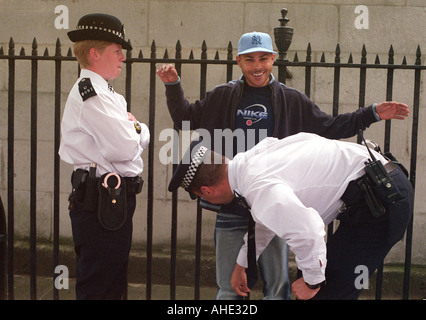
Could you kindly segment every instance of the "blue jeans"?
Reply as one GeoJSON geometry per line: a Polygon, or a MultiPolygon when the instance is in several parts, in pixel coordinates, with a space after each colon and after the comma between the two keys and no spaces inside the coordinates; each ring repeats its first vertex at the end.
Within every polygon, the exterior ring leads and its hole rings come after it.
{"type": "MultiPolygon", "coordinates": [[[[244,242],[243,238],[247,231],[248,218],[236,214],[226,213],[218,213],[217,216],[215,232],[216,256],[216,280],[219,288],[216,297],[217,300],[236,300],[243,298],[236,294],[232,288],[230,282],[238,254],[244,242]]],[[[279,300],[290,299],[288,268],[288,247],[283,239],[275,236],[259,258],[258,263],[260,274],[264,283],[263,288],[264,299],[279,300]]]]}

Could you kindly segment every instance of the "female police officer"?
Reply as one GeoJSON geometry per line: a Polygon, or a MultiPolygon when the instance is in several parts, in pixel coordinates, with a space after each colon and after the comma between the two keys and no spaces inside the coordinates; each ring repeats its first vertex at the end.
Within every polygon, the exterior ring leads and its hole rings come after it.
{"type": "Polygon", "coordinates": [[[117,78],[120,74],[122,62],[126,60],[121,49],[131,49],[130,43],[125,40],[124,28],[120,20],[113,16],[104,14],[87,14],[79,20],[76,30],[68,33],[69,38],[75,43],[74,52],[81,67],[81,74],[71,90],[66,103],[61,127],[62,137],[59,153],[63,161],[75,165],[72,180],[73,191],[70,196],[70,213],[75,250],[77,255],[76,299],[120,299],[124,290],[132,233],[132,218],[136,203],[135,196],[142,188],[142,180],[138,177],[143,169],[143,162],[140,156],[149,143],[150,135],[146,125],[137,121],[133,115],[127,112],[127,106],[124,97],[117,93],[107,81],[117,78]]]}

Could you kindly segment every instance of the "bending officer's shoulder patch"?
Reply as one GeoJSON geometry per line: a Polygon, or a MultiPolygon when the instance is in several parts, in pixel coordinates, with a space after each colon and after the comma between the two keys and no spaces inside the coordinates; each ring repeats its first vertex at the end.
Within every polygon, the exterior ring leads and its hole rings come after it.
{"type": "Polygon", "coordinates": [[[97,94],[92,85],[91,82],[90,78],[83,78],[79,83],[78,85],[80,94],[83,100],[84,101],[93,96],[96,96],[97,94]]]}

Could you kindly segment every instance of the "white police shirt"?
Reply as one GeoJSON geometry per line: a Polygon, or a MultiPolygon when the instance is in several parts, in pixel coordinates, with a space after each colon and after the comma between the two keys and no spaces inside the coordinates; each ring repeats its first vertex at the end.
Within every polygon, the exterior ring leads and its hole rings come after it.
{"type": "MultiPolygon", "coordinates": [[[[285,240],[295,255],[296,262],[303,275],[305,281],[311,284],[316,284],[325,280],[326,257],[325,226],[336,218],[343,203],[340,199],[350,182],[364,174],[364,162],[370,157],[365,146],[354,143],[326,139],[314,134],[300,133],[283,139],[266,138],[247,152],[237,154],[228,166],[228,177],[231,189],[237,192],[246,199],[251,208],[251,212],[256,225],[256,253],[258,258],[273,237],[277,235],[285,240]]],[[[247,267],[247,236],[237,259],[239,265],[247,267]]],[[[373,153],[383,164],[387,162],[380,154],[373,153]]]]}
{"type": "Polygon", "coordinates": [[[141,131],[137,132],[134,121],[128,121],[127,104],[123,96],[115,92],[105,79],[98,74],[86,69],[82,69],[80,77],[71,90],[66,103],[61,126],[62,135],[59,153],[62,160],[73,165],[75,170],[79,168],[88,170],[91,163],[97,163],[97,177],[109,172],[115,172],[124,177],[133,177],[140,174],[143,170],[143,161],[140,156],[149,143],[150,134],[146,124],[140,123],[141,131]]]}

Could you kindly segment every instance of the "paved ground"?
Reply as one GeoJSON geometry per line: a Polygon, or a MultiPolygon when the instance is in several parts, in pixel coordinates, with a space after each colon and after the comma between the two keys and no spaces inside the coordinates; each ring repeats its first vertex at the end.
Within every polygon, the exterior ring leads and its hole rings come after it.
{"type": "MultiPolygon", "coordinates": [[[[15,284],[14,288],[15,300],[30,300],[30,277],[26,275],[15,275],[14,280],[15,284]]],[[[37,277],[37,300],[53,300],[53,291],[52,278],[48,277],[37,277]]],[[[129,283],[128,288],[128,300],[146,300],[146,285],[138,283],[129,283]]],[[[167,285],[152,285],[151,294],[151,300],[170,300],[170,287],[167,285]]],[[[187,286],[178,286],[176,289],[176,300],[194,300],[194,288],[187,286]]],[[[59,300],[74,300],[75,296],[74,289],[75,279],[71,278],[69,281],[69,288],[59,290],[59,300]]],[[[212,287],[202,287],[200,290],[200,300],[214,300],[216,292],[216,288],[212,287]]],[[[251,297],[253,299],[260,299],[262,295],[260,291],[254,291],[251,297]]]]}
{"type": "MultiPolygon", "coordinates": [[[[426,274],[424,268],[414,268],[412,275],[410,300],[419,300],[426,299],[426,274]]],[[[384,278],[383,284],[382,299],[402,299],[402,287],[399,285],[399,281],[395,282],[396,286],[391,284],[401,276],[401,275],[393,271],[388,270],[384,278]]],[[[26,275],[15,275],[14,280],[14,287],[15,300],[30,300],[30,277],[26,275]]],[[[37,277],[37,300],[53,300],[53,281],[51,277],[37,277]]],[[[146,300],[146,285],[141,283],[129,283],[128,288],[128,300],[146,300]]],[[[157,285],[153,284],[151,291],[151,300],[170,300],[170,289],[169,285],[157,285]]],[[[194,300],[194,288],[189,286],[176,286],[176,300],[194,300]]],[[[75,295],[74,290],[75,278],[70,278],[68,283],[70,287],[59,290],[59,300],[75,300],[75,295]]],[[[216,289],[215,287],[200,287],[200,300],[214,300],[216,289]]],[[[375,296],[374,279],[370,279],[372,288],[364,291],[360,298],[363,300],[374,300],[375,296]]],[[[257,300],[262,298],[261,289],[257,288],[251,293],[251,299],[257,300]]]]}
{"type": "MultiPolygon", "coordinates": [[[[151,300],[170,300],[170,253],[158,250],[153,254],[151,276],[152,285],[151,294],[151,300]]],[[[194,300],[194,280],[195,268],[194,253],[182,251],[178,253],[176,268],[176,300],[194,300]]],[[[146,300],[146,253],[139,250],[132,250],[130,257],[129,270],[128,300],[146,300]]],[[[53,300],[52,258],[50,246],[38,245],[37,250],[37,300],[53,300]]],[[[16,300],[30,300],[29,253],[27,246],[18,244],[15,249],[14,266],[14,294],[16,300]]],[[[215,263],[214,254],[203,252],[200,269],[200,300],[214,300],[216,292],[215,279],[215,263]]],[[[403,265],[385,265],[382,288],[382,299],[402,299],[403,283],[403,265]]],[[[63,246],[60,256],[60,263],[69,267],[69,288],[59,290],[59,300],[75,300],[74,290],[75,258],[72,246],[63,246]]],[[[426,266],[411,266],[410,287],[409,299],[420,300],[426,299],[426,266]]],[[[362,292],[361,299],[375,299],[375,283],[376,278],[374,274],[369,281],[369,289],[362,292]]],[[[251,300],[257,300],[262,298],[261,288],[262,282],[258,281],[251,296],[251,300]]],[[[294,281],[296,277],[296,265],[292,260],[289,265],[290,280],[294,281]]]]}

